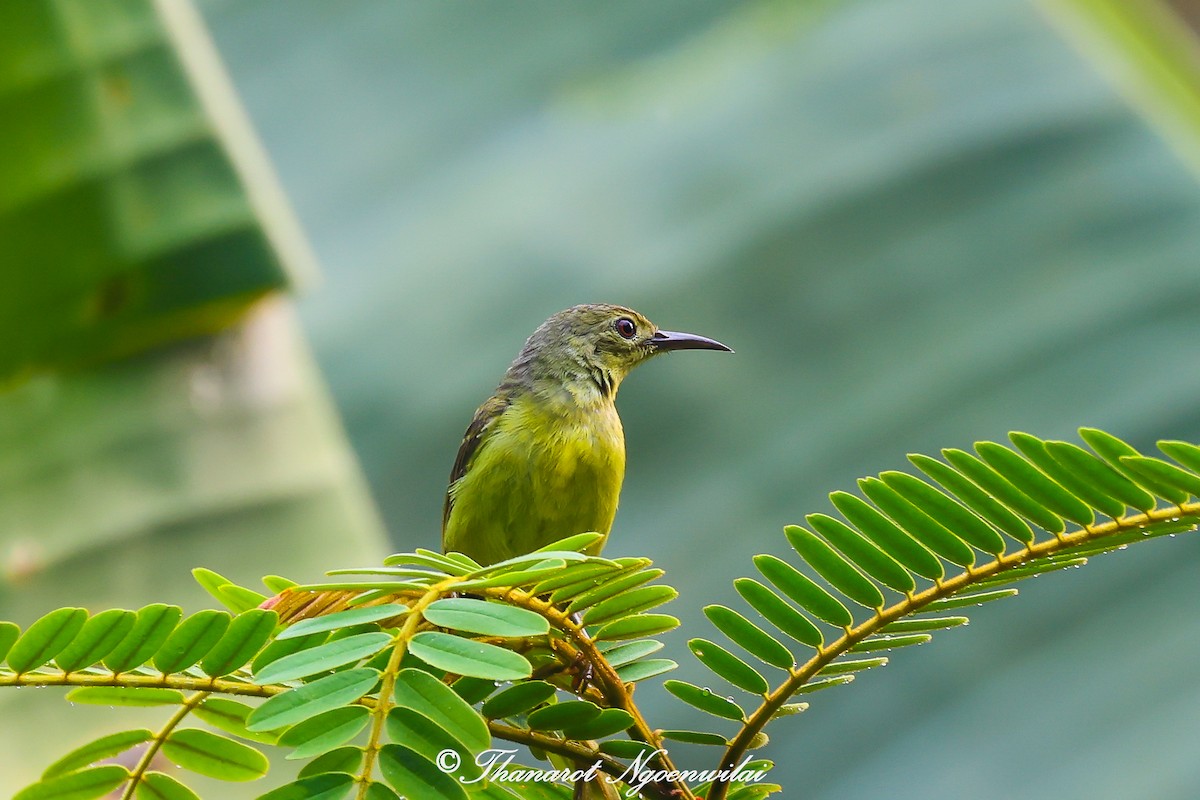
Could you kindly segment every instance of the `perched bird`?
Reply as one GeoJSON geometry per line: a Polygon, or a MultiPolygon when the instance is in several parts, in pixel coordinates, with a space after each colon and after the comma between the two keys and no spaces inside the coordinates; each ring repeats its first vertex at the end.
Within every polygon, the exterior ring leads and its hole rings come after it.
{"type": "MultiPolygon", "coordinates": [[[[492,397],[480,406],[468,427],[454,463],[445,500],[442,533],[443,550],[461,552],[486,565],[529,552],[570,535],[594,531],[608,536],[614,518],[625,469],[624,433],[614,402],[620,383],[635,366],[660,353],[687,349],[732,350],[720,342],[698,335],[660,330],[640,313],[614,304],[579,305],[554,314],[535,330],[508,369],[492,397]]],[[[591,549],[598,554],[603,539],[591,549]]]]}

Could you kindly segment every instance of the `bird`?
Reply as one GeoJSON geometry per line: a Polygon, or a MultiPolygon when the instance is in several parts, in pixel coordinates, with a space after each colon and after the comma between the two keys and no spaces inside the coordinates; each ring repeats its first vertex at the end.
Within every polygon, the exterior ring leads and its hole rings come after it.
{"type": "Polygon", "coordinates": [[[529,553],[577,533],[596,532],[603,536],[586,549],[589,554],[598,555],[611,531],[625,470],[625,440],[614,398],[623,380],[633,368],[659,354],[682,350],[734,351],[720,342],[700,335],[660,329],[644,315],[617,304],[584,304],[553,314],[534,331],[508,368],[492,396],[478,408],[465,433],[452,468],[443,508],[442,552],[460,552],[484,566],[529,553]]]}

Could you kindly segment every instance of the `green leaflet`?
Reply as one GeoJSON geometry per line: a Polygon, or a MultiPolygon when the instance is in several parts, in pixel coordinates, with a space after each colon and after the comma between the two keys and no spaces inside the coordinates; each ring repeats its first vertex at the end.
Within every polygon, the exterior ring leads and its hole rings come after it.
{"type": "Polygon", "coordinates": [[[830,500],[843,516],[869,539],[898,562],[916,574],[931,580],[938,580],[944,577],[944,568],[941,561],[920,543],[876,509],[857,496],[846,492],[839,491],[830,494],[830,500]]]}
{"type": "Polygon", "coordinates": [[[253,747],[205,730],[184,728],[173,731],[163,744],[161,753],[175,764],[200,774],[226,781],[249,781],[262,777],[267,773],[269,765],[267,758],[253,747]]]}
{"type": "Polygon", "coordinates": [[[768,554],[754,556],[753,562],[763,576],[798,604],[822,620],[838,627],[847,627],[853,624],[853,618],[849,611],[834,597],[806,576],[781,559],[768,554]]]}
{"type": "Polygon", "coordinates": [[[122,753],[134,746],[152,739],[154,735],[149,729],[136,729],[111,734],[100,738],[74,749],[48,766],[41,776],[44,780],[81,769],[102,760],[122,753]]]}
{"type": "Polygon", "coordinates": [[[246,739],[265,744],[278,744],[279,736],[274,733],[249,731],[246,727],[246,722],[253,710],[251,706],[229,698],[210,695],[192,710],[192,714],[202,721],[225,732],[246,739]]]}
{"type": "Polygon", "coordinates": [[[975,563],[975,553],[969,546],[936,520],[877,478],[863,478],[857,483],[864,494],[902,529],[934,553],[957,565],[969,567],[975,563]]]}
{"type": "Polygon", "coordinates": [[[168,638],[182,617],[182,609],[177,606],[158,603],[146,606],[138,611],[133,628],[121,643],[103,659],[104,665],[117,674],[146,664],[168,638]]]}
{"type": "Polygon", "coordinates": [[[1013,431],[1009,436],[1010,440],[1024,456],[1051,479],[1084,502],[1111,518],[1116,519],[1124,514],[1126,505],[1117,498],[1105,492],[1103,488],[1078,476],[1075,472],[1066,468],[1052,456],[1046,442],[1029,434],[1013,431]]]}
{"type": "Polygon", "coordinates": [[[585,724],[600,716],[601,709],[591,702],[584,700],[571,700],[545,706],[529,713],[526,723],[530,729],[556,731],[573,724],[585,724]]]}
{"type": "Polygon", "coordinates": [[[433,763],[437,763],[440,754],[451,752],[457,756],[458,766],[453,775],[470,781],[481,775],[481,771],[474,761],[474,756],[450,733],[436,724],[432,724],[429,718],[409,708],[397,707],[389,711],[386,722],[388,736],[392,742],[401,743],[433,763]]]}
{"type": "Polygon", "coordinates": [[[70,690],[66,696],[68,702],[97,705],[141,707],[182,704],[184,699],[181,691],[174,689],[151,687],[140,687],[98,686],[96,687],[80,687],[70,690]]]}
{"type": "Polygon", "coordinates": [[[499,603],[461,597],[440,599],[429,605],[423,612],[425,619],[436,626],[483,635],[514,638],[544,635],[549,632],[549,623],[543,616],[529,610],[499,603]]]}
{"type": "Polygon", "coordinates": [[[657,578],[663,574],[663,570],[657,569],[632,569],[626,574],[622,574],[576,596],[567,607],[569,614],[581,611],[657,578]]]}
{"type": "Polygon", "coordinates": [[[455,674],[497,680],[517,680],[529,677],[533,668],[521,654],[497,646],[451,634],[434,631],[423,631],[413,636],[409,643],[409,652],[428,664],[455,674]]]}
{"type": "Polygon", "coordinates": [[[327,773],[357,773],[361,766],[365,755],[363,749],[355,746],[344,746],[324,753],[307,764],[298,772],[298,777],[307,778],[327,773]]]}
{"type": "Polygon", "coordinates": [[[600,649],[611,666],[619,667],[657,652],[663,648],[663,643],[653,639],[647,639],[624,642],[614,645],[602,645],[600,649]]]}
{"type": "Polygon", "coordinates": [[[20,628],[17,624],[6,621],[0,621],[0,663],[3,663],[10,649],[20,636],[21,632],[20,628]]]}
{"type": "Polygon", "coordinates": [[[577,724],[573,723],[563,729],[563,734],[567,739],[582,740],[588,740],[599,739],[626,730],[634,724],[634,717],[622,709],[614,708],[605,708],[596,717],[585,723],[577,724]]]}
{"type": "Polygon", "coordinates": [[[287,682],[324,672],[371,657],[389,645],[393,638],[390,633],[374,632],[353,635],[332,641],[282,657],[268,664],[255,674],[255,681],[263,685],[287,682]]]}
{"type": "Polygon", "coordinates": [[[985,462],[1026,495],[1055,514],[1084,527],[1094,523],[1094,514],[1091,508],[1040,471],[1032,464],[1008,448],[993,442],[981,442],[976,444],[975,449],[985,462]]]}
{"type": "Polygon", "coordinates": [[[920,454],[909,454],[909,461],[921,471],[940,485],[949,493],[999,530],[1021,543],[1033,542],[1033,534],[1027,523],[1006,506],[954,468],[936,459],[920,454]]]}
{"type": "Polygon", "coordinates": [[[124,782],[128,775],[128,771],[125,767],[116,765],[104,765],[57,776],[34,784],[20,791],[13,796],[13,800],[92,800],[108,793],[124,782]]]}
{"type": "Polygon", "coordinates": [[[452,690],[470,704],[474,704],[482,701],[494,693],[497,687],[497,682],[493,680],[469,677],[461,677],[452,684],[452,690]]]}
{"type": "Polygon", "coordinates": [[[1174,502],[1179,503],[1186,502],[1187,495],[1200,496],[1200,477],[1186,470],[1156,458],[1141,456],[1123,456],[1120,461],[1145,479],[1149,479],[1162,486],[1169,486],[1183,493],[1183,500],[1174,502]]]}
{"type": "Polygon", "coordinates": [[[678,627],[679,621],[674,617],[663,614],[641,614],[622,618],[602,625],[593,637],[596,642],[633,639],[660,634],[678,627]]]}
{"type": "Polygon", "coordinates": [[[366,707],[358,705],[352,705],[329,710],[290,727],[279,738],[279,745],[294,748],[286,757],[290,760],[311,758],[349,741],[365,728],[370,719],[370,713],[366,707]]]}
{"type": "Polygon", "coordinates": [[[262,594],[238,585],[221,575],[211,570],[204,568],[197,568],[192,571],[194,579],[212,596],[232,613],[237,614],[256,608],[262,604],[267,598],[262,594]]]}
{"type": "Polygon", "coordinates": [[[746,602],[781,631],[792,638],[811,647],[820,647],[823,642],[823,637],[819,629],[806,617],[764,585],[750,578],[740,578],[734,581],[736,589],[746,602]]]}
{"type": "Polygon", "coordinates": [[[379,767],[388,783],[402,796],[424,800],[467,800],[467,794],[455,778],[439,769],[435,764],[415,751],[400,744],[387,744],[381,750],[379,756],[379,767]]]}
{"type": "Polygon", "coordinates": [[[769,689],[768,681],[749,665],[736,656],[713,642],[699,638],[688,641],[688,647],[702,663],[719,676],[735,686],[755,695],[765,694],[769,689]]]}
{"type": "Polygon", "coordinates": [[[1152,510],[1156,504],[1155,497],[1099,458],[1073,443],[1058,441],[1046,441],[1045,446],[1048,454],[1069,472],[1080,476],[1081,480],[1100,489],[1131,508],[1142,511],[1152,510]]]}
{"type": "Polygon", "coordinates": [[[526,712],[545,702],[555,695],[556,691],[554,686],[544,681],[536,680],[517,683],[503,690],[487,700],[481,708],[483,715],[492,719],[501,719],[526,712]]]}
{"type": "Polygon", "coordinates": [[[79,633],[70,644],[55,656],[55,664],[65,672],[72,672],[96,664],[116,648],[135,626],[136,612],[120,609],[110,609],[99,613],[87,620],[79,633]]]}
{"type": "Polygon", "coordinates": [[[741,647],[766,663],[784,669],[789,669],[794,666],[795,660],[791,652],[779,642],[732,609],[719,605],[709,605],[704,608],[704,613],[719,630],[741,647]]]}
{"type": "Polygon", "coordinates": [[[250,715],[247,726],[250,731],[267,731],[298,723],[332,709],[348,705],[358,700],[375,686],[379,679],[379,671],[372,669],[359,668],[336,673],[269,698],[250,715]]]}
{"type": "Polygon", "coordinates": [[[403,669],[398,673],[394,693],[395,701],[400,706],[414,710],[453,734],[471,753],[477,753],[490,747],[491,737],[484,722],[474,709],[437,678],[424,671],[415,669],[403,669]]]}
{"type": "MultiPolygon", "coordinates": [[[[1065,529],[1062,519],[1023,492],[1001,475],[986,464],[965,451],[952,448],[942,450],[942,455],[953,467],[1003,504],[1021,516],[1053,534],[1062,533],[1065,529]]],[[[1026,543],[1033,541],[1032,531],[1026,543]]]]}
{"type": "Polygon", "coordinates": [[[227,612],[209,609],[200,611],[185,619],[168,637],[154,657],[153,662],[156,669],[165,674],[180,672],[195,664],[209,652],[224,635],[229,626],[231,618],[227,612]]]}
{"type": "Polygon", "coordinates": [[[665,730],[660,733],[665,739],[692,744],[723,747],[727,744],[726,738],[718,734],[705,732],[682,730],[665,730]]]}
{"type": "Polygon", "coordinates": [[[1122,457],[1137,457],[1141,455],[1137,450],[1120,439],[1103,431],[1091,428],[1080,428],[1079,433],[1086,443],[1105,461],[1112,467],[1139,486],[1173,504],[1180,504],[1186,501],[1187,493],[1169,484],[1163,483],[1154,476],[1141,473],[1123,462],[1122,457]]]}
{"type": "Polygon", "coordinates": [[[968,624],[969,620],[964,616],[952,616],[950,617],[916,618],[904,618],[888,624],[881,630],[885,633],[903,633],[935,631],[968,624]]]}
{"type": "Polygon", "coordinates": [[[33,623],[14,643],[8,653],[7,662],[11,669],[19,674],[41,667],[65,649],[82,629],[88,617],[85,609],[68,607],[51,611],[33,623]]]}
{"type": "Polygon", "coordinates": [[[348,773],[332,772],[306,777],[280,787],[258,797],[257,800],[341,800],[349,795],[355,784],[354,777],[348,773]]]}
{"type": "Polygon", "coordinates": [[[278,623],[278,616],[275,612],[255,608],[244,612],[234,618],[223,636],[204,657],[201,662],[201,669],[210,676],[219,677],[227,675],[247,664],[263,646],[274,631],[278,623]]]}
{"type": "Polygon", "coordinates": [[[666,680],[663,685],[666,689],[682,701],[709,714],[731,720],[740,721],[744,720],[744,713],[738,705],[728,698],[715,694],[711,690],[678,680],[666,680]]]}
{"type": "Polygon", "coordinates": [[[285,640],[338,629],[371,622],[377,622],[406,614],[409,610],[406,606],[394,604],[355,608],[300,621],[290,626],[278,635],[277,640],[285,640]]]}
{"type": "Polygon", "coordinates": [[[1013,596],[1019,593],[1017,589],[1010,588],[992,591],[976,592],[965,594],[959,594],[929,603],[921,611],[929,612],[959,608],[975,605],[981,605],[987,602],[1013,596]]]}
{"type": "Polygon", "coordinates": [[[616,669],[617,676],[625,683],[634,683],[654,677],[676,669],[678,665],[675,661],[668,659],[645,659],[622,666],[616,669]]]}
{"type": "Polygon", "coordinates": [[[875,657],[877,658],[839,660],[828,664],[817,672],[817,675],[822,677],[834,675],[851,674],[886,665],[889,660],[885,657],[875,657]]]}
{"type": "Polygon", "coordinates": [[[602,624],[618,617],[626,616],[655,608],[678,597],[678,591],[672,587],[663,585],[653,585],[640,587],[605,600],[587,609],[583,616],[584,625],[602,624]]]}
{"type": "Polygon", "coordinates": [[[174,778],[161,772],[151,771],[144,774],[135,791],[135,800],[200,800],[199,796],[186,786],[174,778]]]}
{"type": "Polygon", "coordinates": [[[912,574],[894,559],[870,541],[839,520],[824,514],[809,514],[805,519],[816,531],[850,560],[867,573],[885,585],[899,592],[908,593],[915,590],[915,583],[912,574]]]}
{"type": "Polygon", "coordinates": [[[852,565],[813,533],[799,526],[790,525],[784,528],[786,538],[799,555],[830,584],[852,600],[869,609],[877,609],[883,606],[884,598],[880,590],[852,565]]]}
{"type": "Polygon", "coordinates": [[[998,532],[968,508],[916,477],[900,471],[885,471],[880,476],[885,484],[923,512],[943,523],[945,528],[982,552],[994,555],[1002,554],[1005,549],[1004,541],[998,532]]]}

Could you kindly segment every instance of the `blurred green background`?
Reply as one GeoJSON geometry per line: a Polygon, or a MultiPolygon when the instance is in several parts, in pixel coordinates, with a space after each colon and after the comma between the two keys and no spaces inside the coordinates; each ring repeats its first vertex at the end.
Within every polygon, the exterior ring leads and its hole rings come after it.
{"type": "MultiPolygon", "coordinates": [[[[270,570],[300,577],[378,557],[383,528],[396,549],[437,546],[443,487],[463,429],[530,331],[551,312],[582,301],[631,304],[663,326],[716,336],[738,350],[732,358],[689,354],[659,360],[630,378],[620,396],[630,462],[610,552],[652,556],[683,595],[673,606],[685,627],[667,641],[684,680],[707,681],[683,644],[710,631],[698,608],[735,599],[731,579],[750,573],[752,553],[785,551],[780,526],[829,507],[823,495],[920,453],[1020,430],[1067,439],[1080,424],[1106,428],[1145,449],[1157,438],[1200,440],[1200,372],[1195,363],[1200,266],[1200,186],[1176,154],[1026,0],[869,0],[799,3],[674,0],[605,3],[201,0],[197,6],[321,267],[296,297],[297,328],[285,303],[247,301],[226,333],[99,366],[44,372],[0,398],[0,491],[25,511],[0,511],[11,588],[0,590],[0,617],[25,620],[54,605],[196,599],[186,569],[199,563],[245,581],[270,570]],[[57,549],[42,545],[47,529],[65,532],[57,549]],[[120,426],[122,408],[148,425],[120,426]]],[[[788,797],[824,800],[878,797],[1193,798],[1200,795],[1197,579],[1200,539],[1185,537],[1145,545],[1025,586],[1019,599],[977,610],[971,628],[946,634],[846,688],[815,697],[808,713],[776,723],[767,749],[788,797]]],[[[690,711],[648,686],[637,693],[655,727],[688,727],[690,711]]],[[[60,749],[18,742],[4,778],[17,786],[60,749]]],[[[297,258],[248,257],[270,293],[295,279],[297,258]]],[[[713,756],[678,747],[675,762],[699,769],[713,756]]]]}

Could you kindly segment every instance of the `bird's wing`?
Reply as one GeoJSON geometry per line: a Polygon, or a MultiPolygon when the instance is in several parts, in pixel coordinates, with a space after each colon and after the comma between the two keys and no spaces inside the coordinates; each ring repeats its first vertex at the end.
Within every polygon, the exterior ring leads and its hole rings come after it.
{"type": "Polygon", "coordinates": [[[454,502],[452,488],[457,481],[464,476],[468,469],[472,458],[496,421],[509,406],[510,401],[507,397],[493,396],[478,408],[464,435],[452,469],[444,504],[442,528],[444,534],[454,502]]]}

